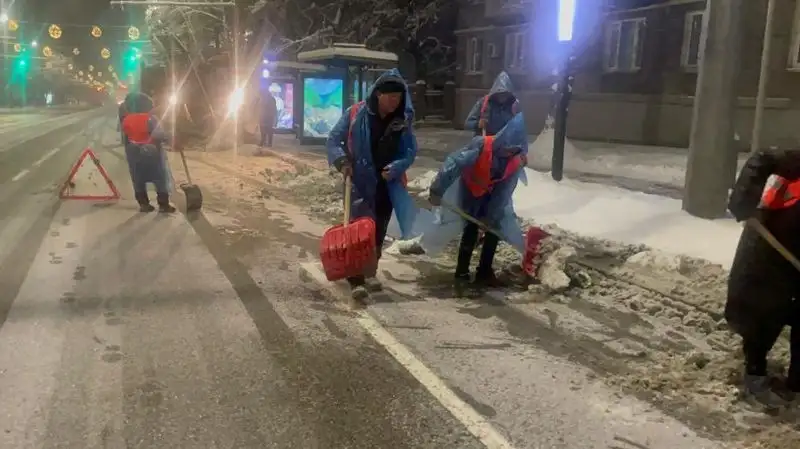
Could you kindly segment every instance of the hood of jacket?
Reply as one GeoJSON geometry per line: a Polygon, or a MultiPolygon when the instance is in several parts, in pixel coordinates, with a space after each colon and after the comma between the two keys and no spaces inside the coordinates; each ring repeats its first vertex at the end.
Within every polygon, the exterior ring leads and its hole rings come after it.
{"type": "Polygon", "coordinates": [[[525,120],[522,113],[518,113],[495,135],[492,148],[493,152],[493,158],[506,158],[515,154],[527,154],[528,148],[528,142],[525,125],[525,120]]]}
{"type": "Polygon", "coordinates": [[[489,92],[489,96],[492,97],[497,94],[504,93],[508,93],[515,97],[513,89],[513,85],[509,76],[505,71],[501,71],[496,78],[489,92]]]}
{"type": "Polygon", "coordinates": [[[396,82],[402,84],[405,90],[404,98],[399,107],[404,111],[405,119],[409,122],[413,122],[414,112],[410,89],[400,73],[398,69],[394,68],[387,71],[379,76],[369,90],[366,103],[368,111],[372,114],[376,112],[372,109],[377,102],[377,93],[376,88],[382,84],[388,82],[396,82]]]}

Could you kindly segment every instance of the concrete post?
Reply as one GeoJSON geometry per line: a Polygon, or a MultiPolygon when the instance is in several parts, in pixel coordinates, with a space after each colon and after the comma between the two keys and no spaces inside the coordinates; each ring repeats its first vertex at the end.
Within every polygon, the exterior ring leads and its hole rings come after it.
{"type": "Polygon", "coordinates": [[[733,144],[735,112],[737,99],[736,86],[736,75],[739,69],[742,31],[741,19],[745,0],[707,0],[703,23],[702,54],[694,102],[689,154],[685,182],[683,209],[692,215],[707,219],[720,218],[726,215],[728,192],[735,179],[737,153],[733,144]]]}
{"type": "Polygon", "coordinates": [[[752,131],[750,150],[752,154],[758,151],[760,146],[764,107],[769,73],[772,33],[774,18],[775,0],[768,0],[766,13],[764,37],[763,36],[761,63],[758,88],[754,113],[754,121],[752,131]]]}

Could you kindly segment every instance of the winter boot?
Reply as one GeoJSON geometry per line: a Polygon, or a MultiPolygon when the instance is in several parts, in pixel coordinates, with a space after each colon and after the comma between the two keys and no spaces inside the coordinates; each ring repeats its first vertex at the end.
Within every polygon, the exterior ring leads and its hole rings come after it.
{"type": "Polygon", "coordinates": [[[762,376],[745,374],[744,381],[745,393],[753,398],[760,404],[770,409],[778,409],[787,405],[787,402],[770,389],[769,376],[762,376]]]}
{"type": "Polygon", "coordinates": [[[176,210],[176,208],[169,204],[169,195],[165,193],[157,193],[157,200],[159,207],[159,212],[164,213],[174,213],[176,210]]]}
{"type": "Polygon", "coordinates": [[[480,269],[480,267],[476,273],[475,280],[475,284],[481,287],[490,288],[502,288],[507,287],[507,284],[502,280],[497,277],[495,273],[492,269],[480,269]]]}
{"type": "Polygon", "coordinates": [[[373,277],[367,277],[365,285],[367,290],[371,292],[377,292],[382,291],[383,287],[382,284],[377,278],[373,277]]]}
{"type": "Polygon", "coordinates": [[[351,288],[351,298],[356,301],[363,301],[369,298],[369,292],[365,285],[359,285],[351,288]]]}
{"type": "Polygon", "coordinates": [[[141,193],[135,193],[135,198],[138,204],[139,204],[139,208],[140,212],[146,213],[154,211],[155,207],[150,204],[149,199],[147,192],[141,193]]]}

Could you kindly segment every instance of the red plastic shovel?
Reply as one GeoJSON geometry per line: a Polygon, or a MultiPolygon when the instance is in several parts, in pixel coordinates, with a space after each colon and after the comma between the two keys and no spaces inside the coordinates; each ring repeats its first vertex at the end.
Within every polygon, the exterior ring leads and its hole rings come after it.
{"type": "Polygon", "coordinates": [[[375,221],[369,217],[361,217],[351,222],[351,195],[352,181],[348,175],[345,179],[344,206],[344,216],[343,223],[329,228],[324,234],[320,243],[320,259],[328,281],[335,281],[363,274],[376,263],[376,250],[375,221]]]}

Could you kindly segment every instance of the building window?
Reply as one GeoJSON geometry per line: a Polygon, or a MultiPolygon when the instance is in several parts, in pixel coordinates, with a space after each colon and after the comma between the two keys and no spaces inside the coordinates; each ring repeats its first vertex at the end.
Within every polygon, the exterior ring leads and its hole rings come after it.
{"type": "Polygon", "coordinates": [[[512,33],[506,35],[505,42],[504,64],[506,69],[515,70],[520,70],[525,68],[525,33],[512,33]]]}
{"type": "Polygon", "coordinates": [[[681,57],[681,65],[685,68],[696,69],[702,57],[703,48],[702,43],[703,21],[704,11],[695,11],[686,14],[684,28],[683,43],[681,57]]]}
{"type": "Polygon", "coordinates": [[[466,68],[467,73],[481,73],[483,68],[483,39],[473,37],[468,41],[466,55],[467,55],[466,68]]]}
{"type": "Polygon", "coordinates": [[[612,72],[628,72],[641,70],[646,18],[635,18],[614,21],[607,24],[605,35],[604,62],[604,70],[612,72]]]}
{"type": "Polygon", "coordinates": [[[790,50],[788,65],[789,68],[795,70],[800,70],[800,3],[797,3],[795,10],[792,31],[792,44],[790,50]]]}

